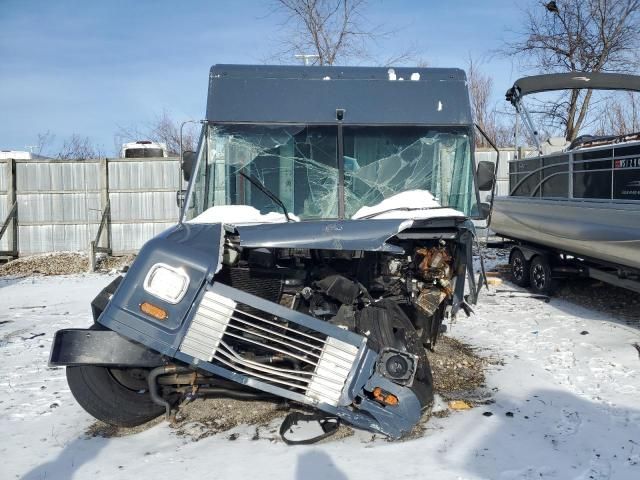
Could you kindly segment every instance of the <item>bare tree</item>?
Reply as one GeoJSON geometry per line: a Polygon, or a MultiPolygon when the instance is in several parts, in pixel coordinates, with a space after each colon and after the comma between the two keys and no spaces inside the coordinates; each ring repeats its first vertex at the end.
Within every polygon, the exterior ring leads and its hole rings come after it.
{"type": "MultiPolygon", "coordinates": [[[[525,15],[524,31],[516,41],[506,46],[502,53],[520,56],[527,68],[541,73],[560,72],[631,72],[638,66],[637,48],[640,42],[640,0],[558,0],[546,3],[537,1],[530,6],[525,15]]],[[[592,90],[575,90],[553,103],[545,103],[542,109],[550,125],[564,130],[565,138],[574,140],[587,118],[592,97],[592,90]]]]}
{"type": "Polygon", "coordinates": [[[37,140],[35,150],[36,155],[41,156],[46,155],[47,150],[50,149],[55,139],[55,135],[48,130],[44,133],[37,133],[37,140]]]}
{"type": "MultiPolygon", "coordinates": [[[[501,123],[501,117],[502,117],[491,102],[493,87],[493,79],[480,70],[477,62],[470,58],[467,69],[467,76],[471,105],[472,113],[474,120],[487,134],[492,141],[499,147],[506,147],[513,145],[513,125],[501,123]]],[[[475,136],[476,147],[488,147],[489,145],[481,134],[475,136]]]]}
{"type": "Polygon", "coordinates": [[[74,134],[63,141],[63,144],[58,154],[56,155],[59,160],[77,160],[92,159],[102,157],[103,154],[100,148],[93,145],[89,137],[74,134]]]}
{"type": "MultiPolygon", "coordinates": [[[[284,17],[280,51],[276,56],[288,63],[296,57],[305,59],[305,64],[322,65],[346,64],[354,60],[373,60],[368,50],[371,45],[391,36],[395,32],[386,30],[381,25],[370,25],[364,15],[369,2],[365,0],[273,0],[275,13],[280,14],[284,17]]],[[[415,55],[414,48],[410,48],[381,62],[387,65],[396,64],[412,60],[415,55]]]]}
{"type": "Polygon", "coordinates": [[[640,132],[640,97],[637,93],[629,92],[622,92],[622,99],[616,98],[609,98],[607,102],[606,108],[602,108],[599,117],[599,124],[595,133],[598,135],[615,135],[620,136],[640,132]]]}
{"type": "MultiPolygon", "coordinates": [[[[129,141],[148,140],[166,144],[168,155],[180,155],[180,130],[181,122],[175,120],[171,117],[170,113],[165,110],[151,122],[143,128],[137,127],[119,127],[114,137],[115,148],[118,152],[122,144],[129,141]]],[[[182,143],[184,151],[191,150],[195,150],[197,146],[198,136],[198,127],[192,123],[184,125],[183,132],[182,143]]]]}

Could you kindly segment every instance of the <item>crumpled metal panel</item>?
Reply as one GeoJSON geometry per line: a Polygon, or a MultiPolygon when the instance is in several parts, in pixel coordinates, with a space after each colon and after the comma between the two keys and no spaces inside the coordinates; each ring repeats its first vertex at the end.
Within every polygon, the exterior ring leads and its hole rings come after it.
{"type": "Polygon", "coordinates": [[[16,162],[16,180],[18,191],[24,192],[45,191],[95,191],[100,189],[100,163],[93,161],[73,162],[52,161],[48,162],[16,162]]]}
{"type": "Polygon", "coordinates": [[[338,250],[354,250],[381,251],[401,253],[405,251],[400,247],[386,243],[388,239],[403,230],[412,226],[413,220],[396,219],[382,220],[375,220],[360,220],[297,222],[282,224],[264,224],[240,226],[236,227],[240,237],[240,245],[247,247],[299,248],[338,250]]]}

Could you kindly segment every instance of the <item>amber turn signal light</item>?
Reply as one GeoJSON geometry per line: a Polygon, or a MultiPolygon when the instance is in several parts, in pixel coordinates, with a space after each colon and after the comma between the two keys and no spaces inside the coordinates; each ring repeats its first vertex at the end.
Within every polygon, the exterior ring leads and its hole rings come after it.
{"type": "Polygon", "coordinates": [[[167,311],[161,308],[148,302],[143,302],[140,306],[140,310],[144,313],[150,316],[159,320],[165,320],[169,317],[167,311]]]}
{"type": "Polygon", "coordinates": [[[398,404],[399,402],[398,398],[394,395],[390,393],[385,391],[379,387],[375,387],[372,393],[375,400],[385,405],[394,406],[398,404]]]}

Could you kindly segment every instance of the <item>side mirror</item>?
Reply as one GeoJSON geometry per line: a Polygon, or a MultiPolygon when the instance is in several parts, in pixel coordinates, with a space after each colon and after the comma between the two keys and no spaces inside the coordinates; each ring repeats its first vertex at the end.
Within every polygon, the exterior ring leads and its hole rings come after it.
{"type": "Polygon", "coordinates": [[[196,152],[192,151],[184,151],[182,157],[183,158],[181,168],[182,168],[183,176],[185,182],[189,182],[196,162],[196,152]]]}
{"type": "Polygon", "coordinates": [[[483,191],[492,191],[495,181],[495,163],[488,161],[479,161],[477,168],[477,174],[478,190],[483,191]]]}
{"type": "Polygon", "coordinates": [[[490,213],[491,209],[491,203],[481,202],[479,205],[479,212],[482,219],[487,219],[490,213]]]}
{"type": "Polygon", "coordinates": [[[186,190],[178,190],[176,193],[176,203],[179,209],[183,208],[186,196],[186,190]]]}

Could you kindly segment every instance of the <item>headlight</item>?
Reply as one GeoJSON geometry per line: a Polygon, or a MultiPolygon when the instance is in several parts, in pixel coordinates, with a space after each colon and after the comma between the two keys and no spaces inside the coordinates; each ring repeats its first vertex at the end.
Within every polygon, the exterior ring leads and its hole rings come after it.
{"type": "Polygon", "coordinates": [[[144,289],[149,293],[171,304],[176,304],[182,300],[187,290],[189,283],[189,278],[184,270],[161,263],[157,263],[149,271],[144,282],[144,289]]]}

